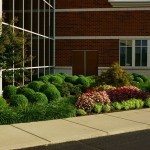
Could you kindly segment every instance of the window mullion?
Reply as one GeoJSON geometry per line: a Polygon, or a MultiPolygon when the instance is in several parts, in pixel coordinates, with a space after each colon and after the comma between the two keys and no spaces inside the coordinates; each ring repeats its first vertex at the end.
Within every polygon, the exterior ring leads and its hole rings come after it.
{"type": "Polygon", "coordinates": [[[132,67],[135,67],[135,40],[132,40],[132,67]]]}

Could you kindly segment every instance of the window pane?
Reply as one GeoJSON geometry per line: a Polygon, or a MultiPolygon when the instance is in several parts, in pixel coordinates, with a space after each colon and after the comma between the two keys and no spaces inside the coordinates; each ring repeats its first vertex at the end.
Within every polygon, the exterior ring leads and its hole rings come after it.
{"type": "Polygon", "coordinates": [[[125,47],[121,47],[120,50],[120,64],[121,66],[125,66],[125,60],[126,48],[125,47]]]}
{"type": "Polygon", "coordinates": [[[142,66],[147,66],[147,47],[143,47],[142,50],[142,66]]]}
{"type": "Polygon", "coordinates": [[[147,48],[147,40],[142,40],[142,46],[146,46],[147,48]]]}
{"type": "Polygon", "coordinates": [[[135,50],[135,66],[140,66],[141,52],[141,48],[140,47],[136,47],[135,50]]]}
{"type": "Polygon", "coordinates": [[[132,47],[127,47],[127,59],[126,66],[132,66],[132,47]]]}
{"type": "Polygon", "coordinates": [[[142,42],[141,44],[141,40],[136,40],[135,42],[135,46],[141,46],[142,42]]]}
{"type": "Polygon", "coordinates": [[[126,46],[126,40],[120,40],[120,46],[126,46]]]}
{"type": "Polygon", "coordinates": [[[127,46],[130,47],[132,47],[132,40],[128,40],[127,42],[127,46]]]}

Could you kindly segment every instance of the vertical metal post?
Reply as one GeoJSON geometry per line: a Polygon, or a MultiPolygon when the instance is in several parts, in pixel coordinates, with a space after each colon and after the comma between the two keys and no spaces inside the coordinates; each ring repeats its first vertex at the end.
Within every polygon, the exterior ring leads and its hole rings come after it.
{"type": "MultiPolygon", "coordinates": [[[[32,80],[32,73],[33,75],[32,70],[33,65],[32,58],[32,54],[33,56],[32,52],[33,42],[32,44],[32,39],[33,37],[31,32],[31,73],[30,71],[31,75],[31,82],[32,80]]],[[[33,26],[32,28],[33,24],[33,0],[31,0],[31,31],[33,30],[33,26]]]]}
{"type": "MultiPolygon", "coordinates": [[[[25,67],[24,60],[24,49],[25,51],[24,38],[23,40],[23,86],[25,82],[25,80],[24,67],[25,67]]],[[[24,1],[25,0],[23,0],[23,38],[25,34],[24,33],[25,33],[24,30],[24,24],[25,18],[24,20],[25,13],[24,9],[25,11],[24,1]]]]}
{"type": "MultiPolygon", "coordinates": [[[[44,6],[44,37],[45,35],[45,7],[46,9],[45,5],[46,5],[44,1],[43,0],[44,6]]],[[[44,67],[45,65],[45,36],[44,38],[44,67]]],[[[45,74],[45,66],[44,68],[44,76],[45,74]]]]}
{"type": "MultiPolygon", "coordinates": [[[[40,27],[40,0],[38,0],[38,33],[39,35],[40,27]]],[[[39,50],[40,42],[39,44],[40,40],[39,38],[40,38],[38,34],[38,79],[39,77],[39,50]]]]}
{"type": "Polygon", "coordinates": [[[55,0],[54,0],[53,5],[53,60],[54,74],[55,72],[55,67],[56,63],[55,60],[56,46],[56,40],[55,42],[56,36],[56,32],[55,34],[56,27],[55,29],[56,26],[55,25],[56,21],[55,23],[56,19],[56,17],[55,12],[56,14],[55,9],[56,9],[55,6],[55,0]]]}
{"type": "MultiPolygon", "coordinates": [[[[14,31],[14,26],[15,14],[15,0],[13,0],[13,33],[14,31]]],[[[14,60],[13,63],[13,85],[15,84],[15,80],[14,71],[14,66],[15,68],[14,64],[14,60]]],[[[14,51],[13,52],[14,54],[14,51]]]]}

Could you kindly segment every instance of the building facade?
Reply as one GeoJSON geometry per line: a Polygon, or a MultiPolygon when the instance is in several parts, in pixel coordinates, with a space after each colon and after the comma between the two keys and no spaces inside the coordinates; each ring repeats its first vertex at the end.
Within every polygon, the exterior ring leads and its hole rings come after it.
{"type": "MultiPolygon", "coordinates": [[[[16,18],[19,20],[11,25],[14,30],[19,30],[24,34],[28,33],[30,42],[30,46],[27,50],[28,54],[33,58],[26,66],[25,62],[22,67],[30,72],[28,76],[31,82],[34,76],[44,75],[48,73],[55,72],[55,73],[62,72],[73,74],[82,74],[86,75],[99,74],[102,70],[106,70],[112,63],[117,62],[127,70],[147,75],[150,75],[150,0],[0,0],[0,15],[4,14],[4,19],[2,23],[2,27],[9,25],[11,21],[16,18]]],[[[15,72],[17,69],[14,63],[9,71],[15,72]]],[[[24,85],[26,75],[23,71],[22,78],[22,82],[24,85]]],[[[13,79],[13,85],[15,82],[15,76],[13,79]]]]}
{"type": "MultiPolygon", "coordinates": [[[[3,16],[2,26],[2,30],[4,30],[5,26],[6,26],[10,25],[14,31],[20,30],[19,31],[24,35],[28,35],[29,46],[27,47],[26,48],[26,52],[31,58],[31,59],[27,64],[23,62],[22,67],[23,65],[22,69],[27,70],[28,70],[28,75],[25,74],[25,71],[22,72],[22,84],[26,84],[26,77],[28,78],[28,82],[33,80],[33,78],[37,78],[42,75],[44,75],[51,72],[53,68],[55,65],[55,32],[55,2],[52,0],[0,0],[1,16],[2,18],[3,16]]],[[[18,69],[15,64],[12,64],[12,67],[8,69],[11,72],[15,73],[18,69]]],[[[17,80],[14,75],[12,83],[15,84],[16,80],[17,80]]],[[[22,45],[23,47],[24,49],[24,45],[22,45]]],[[[4,74],[5,70],[3,70],[4,74]]]]}
{"type": "Polygon", "coordinates": [[[107,69],[112,63],[117,62],[126,69],[132,72],[142,73],[146,75],[150,75],[150,8],[150,0],[56,0],[56,71],[60,72],[65,71],[70,73],[79,74],[93,74],[98,73],[94,70],[98,68],[99,74],[103,70],[107,69]]]}

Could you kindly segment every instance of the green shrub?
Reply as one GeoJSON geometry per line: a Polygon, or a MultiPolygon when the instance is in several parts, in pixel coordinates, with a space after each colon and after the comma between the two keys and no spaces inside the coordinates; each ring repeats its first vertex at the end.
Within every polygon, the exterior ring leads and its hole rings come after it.
{"type": "Polygon", "coordinates": [[[57,88],[53,85],[51,84],[48,88],[43,91],[43,92],[47,97],[49,101],[55,100],[61,97],[61,95],[57,88]]]}
{"type": "Polygon", "coordinates": [[[82,87],[83,89],[82,85],[74,85],[74,86],[70,88],[70,94],[72,95],[79,96],[82,92],[82,87]]]}
{"type": "Polygon", "coordinates": [[[87,88],[88,87],[90,87],[90,83],[88,79],[86,77],[82,76],[80,77],[76,80],[76,84],[80,84],[87,88]]]}
{"type": "Polygon", "coordinates": [[[117,102],[113,102],[115,103],[112,103],[112,107],[113,106],[115,110],[121,110],[122,108],[122,107],[121,103],[117,102]]]}
{"type": "Polygon", "coordinates": [[[11,96],[15,95],[17,91],[17,87],[12,85],[8,85],[10,86],[5,87],[3,91],[3,97],[6,99],[10,99],[11,97],[11,96]]]}
{"type": "Polygon", "coordinates": [[[150,92],[150,81],[146,81],[148,82],[140,83],[139,82],[138,87],[142,90],[148,92],[150,92]]]}
{"type": "Polygon", "coordinates": [[[66,97],[70,96],[70,92],[73,87],[73,84],[65,82],[64,83],[60,85],[59,83],[59,85],[57,84],[56,86],[59,91],[60,92],[62,97],[66,97]]]}
{"type": "Polygon", "coordinates": [[[24,108],[25,107],[28,105],[28,99],[23,95],[18,95],[20,94],[12,96],[9,102],[10,102],[10,105],[15,107],[20,106],[24,108]]]}
{"type": "Polygon", "coordinates": [[[17,90],[17,94],[21,94],[25,96],[28,100],[28,101],[32,103],[33,101],[34,103],[34,97],[35,91],[32,89],[28,88],[24,87],[26,88],[22,87],[24,88],[20,88],[17,90]]]}
{"type": "Polygon", "coordinates": [[[47,104],[48,102],[48,100],[45,94],[38,92],[37,91],[34,95],[34,103],[41,104],[47,104]]]}
{"type": "Polygon", "coordinates": [[[1,107],[0,112],[0,125],[10,124],[17,123],[19,120],[18,114],[11,108],[9,107],[4,108],[2,109],[1,107]]]}
{"type": "Polygon", "coordinates": [[[93,109],[94,113],[101,113],[103,108],[103,105],[101,104],[95,104],[93,109]]]}
{"type": "Polygon", "coordinates": [[[54,75],[50,77],[49,82],[51,82],[53,84],[62,84],[64,81],[60,76],[54,75]]]}
{"type": "Polygon", "coordinates": [[[49,82],[49,80],[51,77],[51,75],[44,75],[46,76],[42,76],[37,80],[44,82],[45,83],[49,82]]]}
{"type": "Polygon", "coordinates": [[[7,107],[7,103],[5,99],[1,96],[0,97],[0,109],[6,107],[7,107]]]}
{"type": "Polygon", "coordinates": [[[145,102],[145,106],[150,108],[150,98],[148,98],[145,102]]]}
{"type": "Polygon", "coordinates": [[[121,68],[118,64],[113,64],[115,65],[111,65],[113,66],[109,68],[106,72],[102,72],[100,76],[98,78],[97,83],[100,84],[104,84],[116,86],[121,86],[130,85],[132,81],[132,78],[130,74],[129,74],[121,68]]]}
{"type": "Polygon", "coordinates": [[[133,79],[135,82],[142,82],[140,81],[145,82],[149,81],[148,80],[148,78],[143,75],[138,74],[136,73],[132,73],[133,79]]]}
{"type": "Polygon", "coordinates": [[[122,101],[122,108],[125,110],[129,110],[130,108],[129,102],[128,104],[127,101],[122,101]]]}
{"type": "Polygon", "coordinates": [[[89,82],[90,86],[95,86],[96,84],[96,80],[94,76],[90,76],[86,77],[89,82]]]}
{"type": "Polygon", "coordinates": [[[67,101],[63,99],[59,99],[55,101],[54,101],[49,104],[47,108],[46,115],[47,119],[60,119],[64,118],[75,117],[76,115],[76,109],[74,105],[72,105],[67,101]]]}
{"type": "Polygon", "coordinates": [[[76,114],[78,116],[83,116],[87,115],[86,111],[82,109],[77,109],[76,114]]]}
{"type": "Polygon", "coordinates": [[[64,81],[67,75],[68,77],[68,75],[64,73],[60,73],[55,75],[58,76],[62,78],[64,81]]]}
{"type": "Polygon", "coordinates": [[[52,84],[50,83],[46,83],[41,86],[39,91],[43,93],[43,91],[44,91],[50,87],[55,85],[52,84]]]}
{"type": "Polygon", "coordinates": [[[28,105],[24,110],[22,107],[18,107],[17,106],[16,111],[19,117],[19,122],[30,122],[37,121],[41,121],[46,119],[46,115],[45,117],[47,108],[47,106],[45,105],[32,104],[28,105]]]}
{"type": "Polygon", "coordinates": [[[41,81],[34,81],[28,84],[28,88],[30,88],[34,90],[35,92],[39,92],[40,89],[42,85],[43,85],[45,84],[41,81]]]}
{"type": "Polygon", "coordinates": [[[78,76],[73,75],[75,76],[68,75],[70,76],[68,76],[65,78],[65,82],[69,82],[70,83],[75,84],[77,79],[78,79],[78,76]]]}
{"type": "Polygon", "coordinates": [[[105,104],[105,106],[104,104],[102,108],[103,112],[110,112],[111,110],[111,106],[109,104],[105,104]]]}

